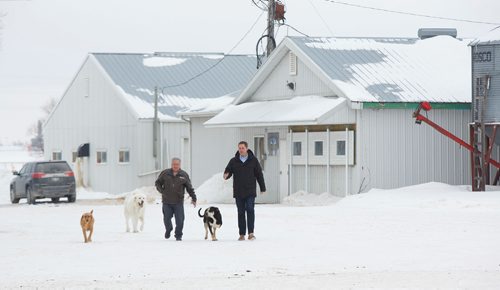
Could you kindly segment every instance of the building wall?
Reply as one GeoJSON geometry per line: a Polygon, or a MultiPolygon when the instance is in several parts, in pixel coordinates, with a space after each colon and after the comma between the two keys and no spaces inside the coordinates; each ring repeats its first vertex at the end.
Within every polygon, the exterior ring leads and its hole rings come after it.
{"type": "Polygon", "coordinates": [[[181,145],[184,139],[189,140],[189,126],[187,122],[161,122],[158,127],[158,133],[157,157],[153,157],[153,121],[149,119],[145,120],[140,120],[138,124],[138,132],[137,149],[141,157],[137,165],[138,170],[135,178],[139,178],[139,186],[153,186],[156,179],[160,172],[165,169],[170,167],[172,157],[177,157],[182,159],[181,167],[189,173],[189,158],[183,159],[181,145]]]}
{"type": "Polygon", "coordinates": [[[140,153],[135,145],[138,137],[138,126],[137,121],[123,102],[114,87],[102,73],[90,56],[80,70],[60,101],[56,109],[44,127],[45,149],[45,158],[50,160],[54,151],[61,151],[63,160],[68,161],[75,171],[75,166],[72,162],[72,152],[77,150],[79,144],[90,143],[90,156],[88,160],[88,174],[89,186],[95,190],[116,193],[127,191],[138,186],[138,179],[133,177],[137,175],[137,163],[140,158],[140,153]],[[130,164],[118,164],[118,149],[130,149],[130,164]],[[96,149],[102,149],[107,151],[107,164],[96,164],[96,149]]]}
{"type": "Polygon", "coordinates": [[[192,166],[191,175],[194,188],[199,186],[205,181],[210,178],[215,174],[223,172],[228,162],[234,155],[237,150],[237,144],[240,140],[240,129],[236,128],[205,128],[202,124],[211,118],[202,117],[204,118],[191,118],[192,138],[192,166]]]}
{"type": "MultiPolygon", "coordinates": [[[[313,165],[308,165],[309,175],[309,189],[306,191],[305,176],[305,165],[293,165],[291,193],[302,191],[319,194],[322,193],[327,192],[327,166],[313,165]]],[[[330,193],[336,196],[342,197],[345,196],[345,166],[335,165],[330,165],[330,193]]],[[[348,191],[350,195],[353,191],[352,183],[353,179],[354,166],[348,166],[348,191]]]]}
{"type": "MultiPolygon", "coordinates": [[[[357,167],[359,176],[352,186],[357,189],[363,181],[365,191],[371,188],[393,188],[434,181],[452,184],[470,184],[470,175],[469,152],[450,139],[444,136],[426,124],[416,125],[412,116],[412,110],[389,109],[383,110],[364,109],[359,111],[357,129],[357,135],[358,149],[356,153],[357,167]]],[[[470,110],[431,110],[428,114],[429,118],[438,124],[464,140],[469,140],[468,123],[470,119],[470,110]]]]}
{"type": "Polygon", "coordinates": [[[309,95],[332,96],[331,89],[320,80],[301,60],[297,58],[297,75],[290,75],[289,70],[289,54],[287,53],[281,60],[265,81],[256,91],[250,101],[260,101],[269,100],[288,99],[297,96],[309,95]],[[291,90],[286,86],[287,82],[295,82],[295,90],[291,90]]]}

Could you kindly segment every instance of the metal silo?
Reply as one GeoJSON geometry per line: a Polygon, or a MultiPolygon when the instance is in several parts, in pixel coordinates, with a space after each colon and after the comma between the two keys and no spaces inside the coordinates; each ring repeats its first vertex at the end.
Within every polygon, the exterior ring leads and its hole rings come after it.
{"type": "MultiPolygon", "coordinates": [[[[480,191],[485,191],[485,185],[490,183],[490,161],[493,150],[494,144],[500,145],[500,29],[498,28],[492,30],[484,36],[475,40],[471,43],[472,79],[472,118],[470,139],[474,150],[471,155],[472,183],[473,190],[480,191]]],[[[500,177],[500,168],[496,173],[493,184],[497,184],[500,177]]]]}

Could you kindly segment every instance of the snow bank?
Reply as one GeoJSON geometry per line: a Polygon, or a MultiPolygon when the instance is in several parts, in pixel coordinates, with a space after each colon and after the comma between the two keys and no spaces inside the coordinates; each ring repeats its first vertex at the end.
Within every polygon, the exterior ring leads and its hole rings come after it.
{"type": "Polygon", "coordinates": [[[463,185],[457,186],[436,182],[428,183],[388,190],[380,189],[373,189],[366,193],[357,195],[350,196],[339,202],[339,206],[346,207],[354,206],[358,208],[375,208],[384,209],[389,208],[434,210],[438,209],[455,210],[479,210],[483,211],[500,210],[500,200],[495,196],[500,194],[500,187],[488,187],[488,192],[471,192],[470,186],[463,185]]]}
{"type": "Polygon", "coordinates": [[[285,205],[294,206],[324,206],[329,205],[335,203],[341,199],[341,198],[330,194],[325,192],[326,193],[319,194],[309,193],[305,191],[299,191],[284,198],[281,203],[285,205]]]}
{"type": "Polygon", "coordinates": [[[213,203],[222,204],[230,204],[234,203],[233,194],[232,180],[224,180],[222,171],[214,175],[206,181],[196,189],[195,189],[198,200],[198,204],[209,204],[213,203]]]}

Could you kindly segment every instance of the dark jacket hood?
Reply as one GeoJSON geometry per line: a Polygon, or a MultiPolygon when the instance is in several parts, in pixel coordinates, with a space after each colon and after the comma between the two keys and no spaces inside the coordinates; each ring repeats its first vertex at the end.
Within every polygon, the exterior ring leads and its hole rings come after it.
{"type": "MultiPolygon", "coordinates": [[[[248,155],[248,159],[252,159],[254,157],[254,153],[249,149],[247,151],[248,155]]],[[[239,150],[238,152],[237,150],[235,156],[238,160],[240,157],[239,150]]]]}

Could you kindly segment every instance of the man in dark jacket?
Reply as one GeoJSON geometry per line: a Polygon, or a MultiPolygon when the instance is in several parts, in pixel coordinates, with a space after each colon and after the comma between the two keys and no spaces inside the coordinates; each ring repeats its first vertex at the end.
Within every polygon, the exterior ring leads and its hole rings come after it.
{"type": "Polygon", "coordinates": [[[262,169],[257,159],[254,155],[252,151],[248,149],[248,143],[242,140],[238,145],[238,151],[235,155],[229,162],[224,171],[224,179],[228,179],[233,175],[233,196],[235,199],[238,211],[239,240],[241,241],[245,240],[246,231],[248,226],[248,240],[255,240],[254,231],[255,213],[254,209],[256,194],[256,182],[258,182],[260,188],[261,194],[265,193],[266,189],[262,169]]]}
{"type": "Polygon", "coordinates": [[[162,195],[162,207],[164,223],[166,232],[165,233],[165,238],[169,239],[173,228],[171,219],[175,215],[176,228],[175,229],[175,237],[178,242],[182,240],[184,220],[184,195],[186,190],[192,199],[192,203],[195,207],[197,199],[188,174],[179,167],[181,162],[179,158],[172,158],[171,169],[167,169],[161,172],[155,183],[156,188],[162,195]]]}

